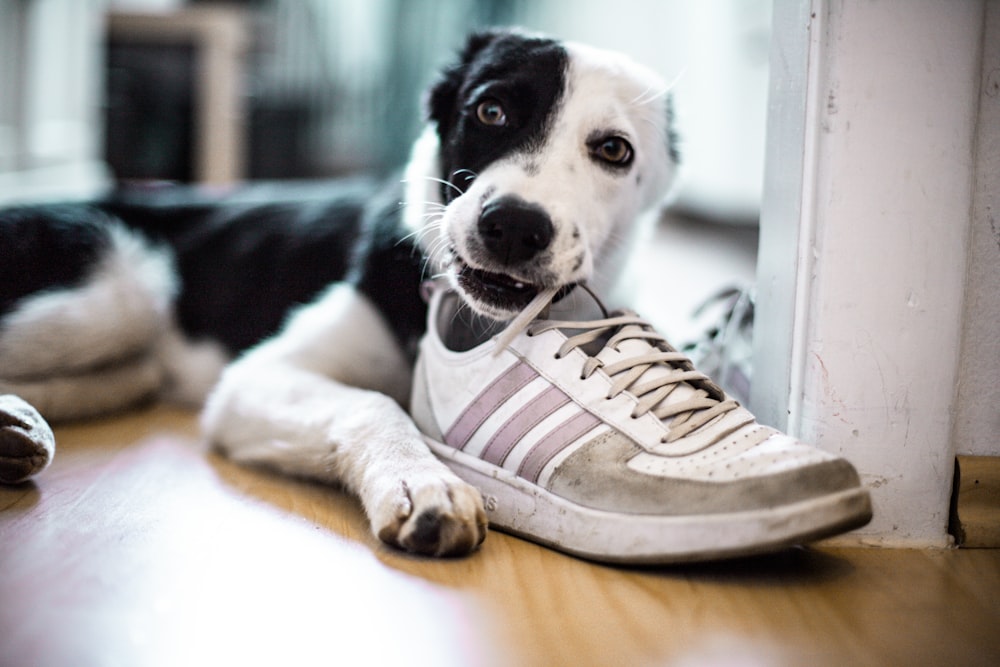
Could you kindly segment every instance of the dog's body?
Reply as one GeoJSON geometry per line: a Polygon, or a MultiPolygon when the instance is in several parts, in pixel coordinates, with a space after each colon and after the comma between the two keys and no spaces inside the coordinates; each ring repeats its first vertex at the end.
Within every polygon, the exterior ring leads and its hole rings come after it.
{"type": "Polygon", "coordinates": [[[564,288],[586,281],[605,294],[619,275],[640,215],[665,196],[676,163],[668,96],[659,78],[616,55],[518,33],[490,32],[471,37],[459,63],[447,70],[428,96],[429,125],[415,147],[403,184],[350,183],[335,195],[325,187],[246,191],[227,198],[207,197],[187,188],[116,196],[89,205],[16,209],[0,212],[0,242],[5,247],[0,286],[0,393],[18,393],[51,418],[79,417],[114,409],[154,390],[188,401],[207,400],[202,420],[207,436],[232,458],[342,485],[359,495],[377,536],[389,543],[420,553],[455,554],[475,549],[486,533],[481,497],[432,457],[404,410],[416,346],[426,324],[419,282],[429,275],[444,275],[474,311],[493,319],[511,318],[543,288],[564,288]]]}

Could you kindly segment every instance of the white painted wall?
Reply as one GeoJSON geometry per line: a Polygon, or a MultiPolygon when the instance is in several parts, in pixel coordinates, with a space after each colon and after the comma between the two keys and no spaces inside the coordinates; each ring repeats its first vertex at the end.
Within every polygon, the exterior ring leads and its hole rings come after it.
{"type": "Polygon", "coordinates": [[[1000,2],[994,0],[986,3],[976,145],[976,177],[972,211],[972,226],[969,246],[961,362],[953,439],[958,454],[989,456],[1000,456],[1000,2]]]}
{"type": "Polygon", "coordinates": [[[101,160],[102,146],[101,94],[103,77],[103,0],[40,0],[32,2],[0,2],[0,204],[49,198],[89,195],[109,183],[109,174],[101,160]]]}
{"type": "Polygon", "coordinates": [[[875,519],[851,539],[892,546],[944,546],[955,448],[951,439],[955,410],[974,171],[974,143],[979,91],[984,2],[976,0],[941,2],[930,0],[814,0],[809,7],[790,0],[776,1],[769,130],[758,281],[758,302],[752,406],[762,419],[855,462],[874,495],[875,519]]]}

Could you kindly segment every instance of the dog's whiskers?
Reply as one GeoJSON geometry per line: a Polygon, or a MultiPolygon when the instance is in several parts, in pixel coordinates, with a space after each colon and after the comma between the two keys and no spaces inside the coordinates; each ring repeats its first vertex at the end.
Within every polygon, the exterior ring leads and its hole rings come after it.
{"type": "MultiPolygon", "coordinates": [[[[449,242],[443,235],[439,235],[426,247],[422,267],[422,274],[427,275],[429,267],[443,267],[448,264],[449,242]]],[[[436,273],[430,277],[435,278],[441,277],[442,273],[436,273]]]]}
{"type": "Polygon", "coordinates": [[[422,202],[422,204],[430,210],[426,210],[420,216],[424,222],[420,227],[403,236],[399,242],[414,240],[421,246],[424,238],[433,233],[440,230],[447,207],[439,202],[429,201],[422,202]]]}
{"type": "Polygon", "coordinates": [[[471,170],[463,168],[453,172],[452,176],[455,177],[464,174],[466,182],[473,180],[478,177],[478,174],[471,170]]]}
{"type": "Polygon", "coordinates": [[[426,208],[431,209],[438,211],[443,211],[447,209],[447,205],[443,203],[438,201],[428,200],[424,200],[420,202],[418,202],[426,208]]]}
{"type": "Polygon", "coordinates": [[[629,102],[631,106],[641,106],[649,104],[661,98],[669,93],[670,88],[655,89],[649,88],[629,102]]]}
{"type": "Polygon", "coordinates": [[[427,246],[427,255],[428,259],[436,258],[440,255],[442,256],[446,254],[448,245],[446,240],[440,236],[438,236],[427,246]]]}
{"type": "Polygon", "coordinates": [[[440,229],[440,221],[431,221],[417,229],[405,235],[399,239],[400,243],[414,240],[419,246],[425,238],[434,232],[440,229]]]}
{"type": "Polygon", "coordinates": [[[674,88],[677,83],[684,75],[686,71],[682,69],[674,78],[663,87],[653,88],[648,88],[642,93],[634,98],[630,103],[632,106],[639,106],[648,104],[667,95],[674,88]]]}
{"type": "Polygon", "coordinates": [[[453,189],[460,195],[466,194],[465,191],[453,183],[449,181],[439,178],[431,176],[425,176],[424,178],[430,181],[439,183],[449,187],[453,189]]]}

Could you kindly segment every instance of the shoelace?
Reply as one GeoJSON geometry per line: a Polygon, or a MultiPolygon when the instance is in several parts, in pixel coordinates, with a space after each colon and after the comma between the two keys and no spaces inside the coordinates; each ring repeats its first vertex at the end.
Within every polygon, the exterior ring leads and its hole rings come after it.
{"type": "MultiPolygon", "coordinates": [[[[600,368],[613,380],[607,398],[612,399],[626,391],[638,400],[631,416],[636,419],[650,412],[667,426],[667,435],[661,442],[670,443],[684,437],[738,407],[738,401],[726,398],[724,392],[705,375],[696,369],[685,355],[677,351],[649,324],[635,314],[627,311],[609,315],[603,319],[586,321],[537,320],[559,290],[549,289],[539,293],[498,338],[496,351],[504,350],[522,331],[531,337],[553,329],[579,331],[567,338],[557,353],[557,358],[564,357],[576,349],[607,337],[603,347],[620,353],[622,344],[630,340],[642,340],[648,345],[650,351],[607,364],[596,355],[588,355],[581,372],[581,379],[587,379],[600,368]],[[694,389],[687,397],[672,401],[667,400],[681,385],[688,385],[694,389]],[[653,368],[661,369],[660,373],[646,373],[653,368]]],[[[717,440],[747,423],[741,420],[723,433],[717,434],[717,440]]]]}

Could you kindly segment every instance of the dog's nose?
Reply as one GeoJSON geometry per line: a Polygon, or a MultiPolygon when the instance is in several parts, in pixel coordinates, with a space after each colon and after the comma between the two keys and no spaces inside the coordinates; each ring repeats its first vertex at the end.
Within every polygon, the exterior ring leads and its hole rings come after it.
{"type": "Polygon", "coordinates": [[[478,228],[481,239],[486,248],[496,260],[506,265],[512,265],[531,259],[549,246],[555,233],[550,217],[541,207],[512,196],[497,198],[484,207],[478,222],[478,228]]]}

